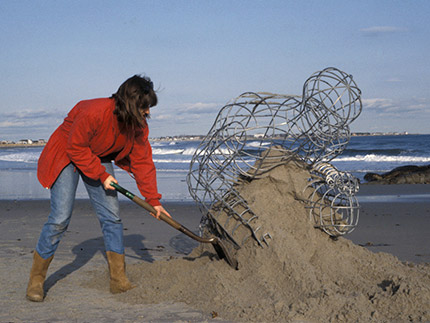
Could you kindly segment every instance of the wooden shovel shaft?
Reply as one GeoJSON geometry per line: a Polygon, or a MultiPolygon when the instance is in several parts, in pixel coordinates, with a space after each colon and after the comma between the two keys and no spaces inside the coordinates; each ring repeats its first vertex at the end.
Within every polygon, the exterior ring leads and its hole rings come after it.
{"type": "MultiPolygon", "coordinates": [[[[221,259],[224,258],[230,266],[237,270],[238,267],[237,260],[232,257],[231,256],[226,248],[218,237],[214,237],[206,239],[199,236],[195,234],[191,231],[164,213],[162,211],[160,214],[160,219],[181,232],[185,234],[191,238],[201,243],[211,243],[214,247],[218,255],[221,259]]],[[[110,186],[112,186],[118,191],[146,210],[155,215],[158,213],[153,206],[148,203],[114,182],[111,182],[110,186]]]]}
{"type": "MultiPolygon", "coordinates": [[[[218,242],[219,239],[215,237],[207,239],[205,239],[195,234],[191,231],[164,213],[162,211],[159,218],[174,228],[180,231],[190,237],[202,243],[213,243],[218,242]]],[[[115,189],[149,212],[155,215],[158,214],[154,207],[142,199],[115,183],[111,183],[111,186],[115,187],[115,189]]]]}
{"type": "MultiPolygon", "coordinates": [[[[174,228],[182,232],[188,236],[200,242],[207,243],[212,243],[212,239],[203,239],[197,235],[196,235],[185,227],[170,217],[165,214],[166,213],[161,212],[160,215],[160,219],[168,224],[174,228]]],[[[137,204],[141,206],[151,213],[155,215],[157,214],[157,212],[154,207],[151,206],[151,205],[140,198],[136,196],[132,199],[136,204],[137,204]]]]}

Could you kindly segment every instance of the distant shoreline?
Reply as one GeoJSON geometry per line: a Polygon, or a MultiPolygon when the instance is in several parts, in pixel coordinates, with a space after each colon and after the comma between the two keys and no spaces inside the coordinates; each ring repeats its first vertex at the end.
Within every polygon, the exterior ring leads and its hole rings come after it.
{"type": "MultiPolygon", "coordinates": [[[[181,135],[179,136],[171,136],[163,137],[149,138],[149,140],[154,142],[163,141],[199,141],[203,140],[206,136],[200,135],[181,135]]],[[[429,135],[427,134],[419,134],[403,132],[404,133],[396,132],[383,133],[381,132],[370,133],[364,132],[355,132],[351,133],[351,137],[365,137],[370,136],[368,137],[383,136],[399,136],[422,135],[429,135]]],[[[23,147],[42,147],[46,145],[46,142],[24,143],[17,143],[13,142],[9,143],[4,143],[0,143],[0,148],[23,147]]],[[[251,140],[254,138],[248,138],[251,140]]],[[[271,139],[277,139],[276,137],[271,139]]],[[[259,139],[258,137],[254,139],[259,139]]]]}
{"type": "Polygon", "coordinates": [[[35,143],[31,144],[25,143],[27,144],[15,143],[8,143],[6,144],[0,144],[0,149],[3,148],[23,147],[42,147],[46,145],[46,143],[35,143]]]}

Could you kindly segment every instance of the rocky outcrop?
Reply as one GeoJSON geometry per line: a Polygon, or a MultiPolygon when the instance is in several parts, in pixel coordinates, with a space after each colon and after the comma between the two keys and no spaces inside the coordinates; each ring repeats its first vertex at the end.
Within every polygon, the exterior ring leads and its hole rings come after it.
{"type": "Polygon", "coordinates": [[[420,166],[412,165],[408,165],[395,168],[389,172],[381,174],[372,173],[368,173],[364,176],[364,180],[370,183],[381,184],[430,184],[430,165],[420,166]]]}

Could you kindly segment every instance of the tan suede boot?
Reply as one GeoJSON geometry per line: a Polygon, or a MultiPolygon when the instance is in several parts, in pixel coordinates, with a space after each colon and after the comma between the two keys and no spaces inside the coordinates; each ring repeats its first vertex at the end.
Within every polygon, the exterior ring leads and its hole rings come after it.
{"type": "Polygon", "coordinates": [[[124,292],[131,289],[136,286],[132,285],[126,276],[125,271],[125,258],[124,254],[120,254],[110,251],[106,251],[108,261],[110,276],[110,291],[114,294],[124,292]]]}
{"type": "Polygon", "coordinates": [[[29,300],[36,302],[42,302],[44,299],[44,291],[43,286],[46,276],[48,268],[53,258],[53,256],[47,259],[43,259],[36,251],[34,251],[33,264],[30,273],[30,278],[27,289],[26,296],[29,300]]]}

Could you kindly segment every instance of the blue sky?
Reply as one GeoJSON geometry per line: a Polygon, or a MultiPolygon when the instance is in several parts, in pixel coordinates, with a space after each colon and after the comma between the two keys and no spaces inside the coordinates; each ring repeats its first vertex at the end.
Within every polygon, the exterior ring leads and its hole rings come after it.
{"type": "Polygon", "coordinates": [[[351,74],[362,92],[363,112],[351,126],[352,131],[407,131],[413,133],[430,133],[430,21],[430,1],[380,1],[374,0],[342,1],[203,1],[109,1],[23,1],[0,1],[0,139],[47,138],[77,102],[84,99],[110,96],[126,78],[135,74],[144,74],[151,77],[158,91],[159,105],[153,109],[150,124],[150,137],[187,134],[206,134],[220,109],[230,100],[247,91],[262,91],[284,94],[301,94],[304,81],[314,72],[332,66],[351,74]]]}

